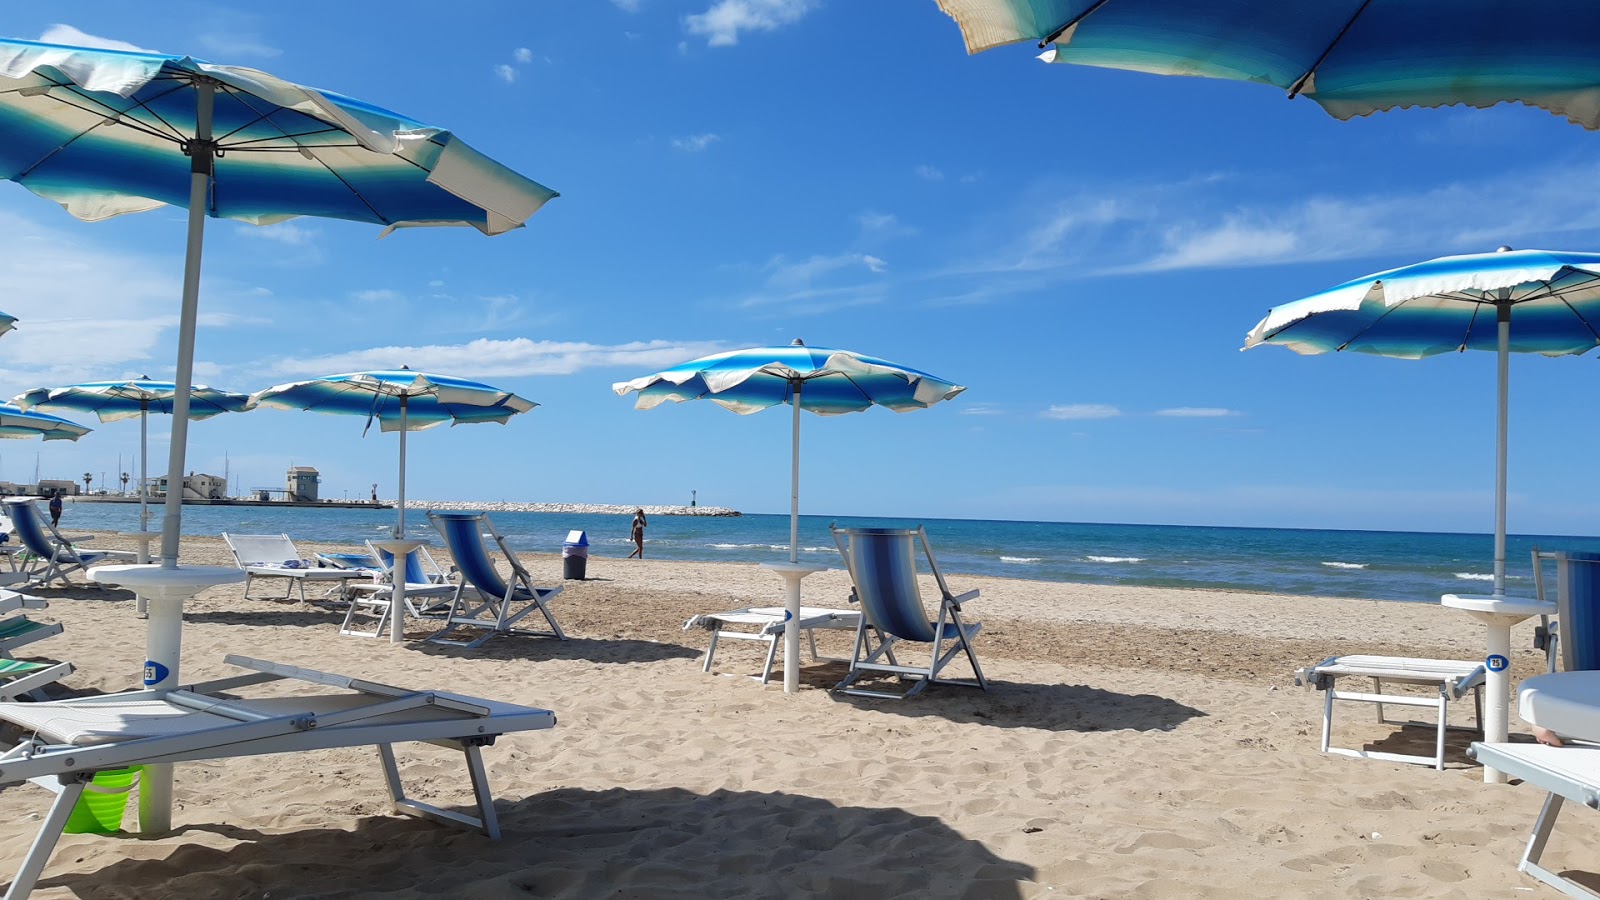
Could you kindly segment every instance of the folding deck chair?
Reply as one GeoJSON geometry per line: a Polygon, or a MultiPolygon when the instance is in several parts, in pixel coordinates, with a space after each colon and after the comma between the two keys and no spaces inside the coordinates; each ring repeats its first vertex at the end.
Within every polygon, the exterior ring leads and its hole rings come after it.
{"type": "Polygon", "coordinates": [[[264,600],[291,599],[298,588],[301,603],[307,602],[305,584],[309,582],[325,584],[342,596],[346,596],[345,585],[360,580],[371,580],[373,571],[320,565],[317,560],[303,558],[287,534],[269,535],[246,535],[223,532],[222,536],[240,569],[246,573],[245,599],[264,600]],[[251,585],[256,578],[288,578],[286,593],[279,597],[250,596],[251,585]]]}
{"type": "MultiPolygon", "coordinates": [[[[64,585],[69,583],[68,574],[102,563],[133,563],[138,555],[131,551],[93,549],[77,546],[75,541],[65,537],[38,510],[34,498],[12,497],[4,500],[5,514],[12,524],[14,534],[34,558],[28,569],[25,584],[32,587],[46,587],[58,580],[64,585]]],[[[94,586],[99,586],[98,582],[88,582],[94,586]]]]}
{"type": "Polygon", "coordinates": [[[530,575],[485,513],[443,513],[429,511],[429,519],[446,543],[461,581],[456,587],[444,629],[428,639],[432,642],[474,648],[497,634],[523,634],[555,637],[566,641],[565,635],[546,603],[562,591],[562,587],[545,588],[535,586],[530,575]],[[511,567],[513,577],[509,582],[503,579],[489,556],[484,540],[485,535],[491,537],[511,567]],[[550,627],[548,631],[515,628],[517,622],[535,611],[541,614],[550,627]],[[483,629],[483,634],[471,640],[451,639],[450,634],[459,629],[483,629]]]}
{"type": "MultiPolygon", "coordinates": [[[[769,680],[786,627],[787,610],[783,607],[749,607],[728,612],[696,615],[685,622],[683,629],[702,628],[712,632],[702,671],[710,673],[720,638],[765,642],[768,646],[759,682],[764,684],[769,680]]],[[[833,629],[856,630],[860,624],[861,613],[857,611],[809,607],[801,607],[796,625],[808,640],[812,659],[819,661],[849,661],[841,658],[821,656],[818,652],[815,635],[817,629],[833,629]]]]}
{"type": "Polygon", "coordinates": [[[555,715],[547,710],[439,692],[412,691],[353,678],[230,655],[225,661],[253,673],[172,690],[145,690],[40,703],[0,704],[0,720],[21,727],[29,736],[0,756],[0,785],[31,781],[58,793],[5,899],[26,899],[37,882],[72,811],[96,772],[133,766],[303,751],[375,744],[395,811],[479,831],[494,841],[501,837],[481,751],[503,734],[554,727],[555,715]],[[411,741],[428,742],[462,751],[476,800],[475,815],[442,809],[405,796],[392,744],[411,741]],[[237,689],[285,678],[349,692],[324,691],[254,699],[238,699],[237,689]]]}
{"type": "MultiPolygon", "coordinates": [[[[379,637],[387,627],[392,627],[392,600],[394,588],[394,555],[368,541],[367,547],[372,559],[380,565],[372,582],[351,582],[346,587],[351,601],[339,634],[348,636],[379,637]],[[356,621],[359,616],[376,617],[367,629],[356,621]]],[[[407,555],[405,605],[406,613],[414,618],[437,615],[441,608],[448,608],[453,600],[456,588],[425,547],[419,547],[407,555]]]]}
{"type": "Polygon", "coordinates": [[[1441,772],[1444,767],[1446,734],[1448,730],[1470,730],[1482,733],[1483,714],[1482,693],[1486,672],[1484,662],[1362,655],[1349,655],[1329,658],[1295,672],[1295,683],[1324,691],[1324,706],[1320,750],[1327,753],[1395,762],[1431,765],[1441,772]],[[1331,746],[1332,724],[1336,701],[1372,703],[1376,705],[1378,722],[1382,724],[1432,726],[1436,730],[1433,756],[1331,746]],[[1449,725],[1448,704],[1469,695],[1473,696],[1476,715],[1474,726],[1449,725]],[[1392,720],[1385,716],[1384,705],[1434,709],[1434,723],[1392,720]],[[1433,687],[1437,692],[1431,695],[1382,693],[1385,682],[1433,687]],[[1350,676],[1371,678],[1371,693],[1338,689],[1338,679],[1350,676]]]}
{"type": "Polygon", "coordinates": [[[872,528],[838,528],[829,526],[848,571],[863,614],[857,629],[849,672],[834,690],[857,696],[897,699],[913,697],[932,683],[972,686],[987,690],[987,683],[971,643],[982,624],[963,622],[961,605],[980,596],[977,589],[957,595],[951,591],[939,569],[924,528],[910,529],[872,528]],[[938,617],[930,622],[922,602],[914,560],[915,543],[918,539],[940,592],[938,617]],[[862,676],[875,673],[892,675],[915,683],[901,694],[852,687],[862,676]],[[902,665],[895,657],[895,647],[910,642],[930,645],[927,665],[902,665]],[[966,656],[975,677],[970,680],[941,677],[941,672],[959,654],[966,656]],[[870,632],[875,632],[881,641],[876,648],[870,646],[870,632]]]}
{"type": "MultiPolygon", "coordinates": [[[[60,680],[75,671],[71,663],[50,661],[39,662],[15,660],[11,652],[17,648],[62,632],[62,625],[41,623],[19,615],[0,620],[0,701],[9,701],[24,697],[40,700],[47,699],[42,690],[44,686],[60,680]]],[[[45,599],[0,589],[0,615],[27,609],[42,609],[48,607],[45,599]]]]}

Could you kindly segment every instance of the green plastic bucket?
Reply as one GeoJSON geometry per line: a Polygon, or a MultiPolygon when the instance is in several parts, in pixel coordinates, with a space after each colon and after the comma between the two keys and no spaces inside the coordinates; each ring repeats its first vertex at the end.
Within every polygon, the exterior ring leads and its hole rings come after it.
{"type": "Polygon", "coordinates": [[[107,770],[96,773],[70,814],[64,829],[66,833],[114,834],[119,832],[129,796],[137,784],[142,767],[135,767],[107,770]]]}

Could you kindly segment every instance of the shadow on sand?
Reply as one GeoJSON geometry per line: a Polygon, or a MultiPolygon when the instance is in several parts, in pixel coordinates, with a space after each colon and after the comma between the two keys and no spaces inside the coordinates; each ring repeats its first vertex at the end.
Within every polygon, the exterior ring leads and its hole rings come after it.
{"type": "Polygon", "coordinates": [[[639,790],[562,788],[497,805],[505,838],[501,842],[406,817],[368,817],[338,826],[270,834],[234,826],[191,826],[182,831],[213,833],[239,843],[225,849],[179,843],[169,851],[140,848],[161,858],[119,860],[92,873],[51,876],[48,867],[39,887],[64,888],[79,898],[181,898],[296,897],[347,898],[386,894],[493,897],[530,896],[569,898],[614,897],[697,898],[922,896],[1020,898],[1036,871],[1030,866],[1002,858],[936,819],[893,808],[852,807],[794,794],[720,790],[704,796],[680,789],[639,790]]]}

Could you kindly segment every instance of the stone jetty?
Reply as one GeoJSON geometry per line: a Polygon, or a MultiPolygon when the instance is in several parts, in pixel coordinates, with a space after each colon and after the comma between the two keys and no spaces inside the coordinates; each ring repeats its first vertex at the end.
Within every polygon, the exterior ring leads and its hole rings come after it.
{"type": "Polygon", "coordinates": [[[474,502],[462,501],[407,500],[407,509],[469,511],[631,515],[638,509],[643,508],[647,516],[693,516],[736,517],[742,515],[739,511],[720,507],[643,505],[626,505],[492,501],[474,502]]]}

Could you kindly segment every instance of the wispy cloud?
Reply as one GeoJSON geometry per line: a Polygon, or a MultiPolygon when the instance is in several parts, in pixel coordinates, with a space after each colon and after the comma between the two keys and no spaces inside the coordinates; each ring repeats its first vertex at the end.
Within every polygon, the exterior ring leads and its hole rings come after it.
{"type": "Polygon", "coordinates": [[[917,229],[901,223],[897,216],[891,213],[883,213],[872,210],[865,210],[856,217],[863,238],[883,239],[909,236],[917,233],[917,229]]]}
{"type": "Polygon", "coordinates": [[[931,165],[923,164],[915,167],[914,172],[918,177],[928,181],[941,181],[946,177],[943,171],[931,165]]]}
{"type": "Polygon", "coordinates": [[[364,289],[351,292],[351,298],[359,302],[368,303],[391,303],[398,302],[404,299],[404,295],[398,291],[386,288],[364,289]]]}
{"type": "Polygon", "coordinates": [[[1244,414],[1241,412],[1225,408],[1203,407],[1178,407],[1159,410],[1155,414],[1159,416],[1185,418],[1214,418],[1239,416],[1244,414]]]}
{"type": "Polygon", "coordinates": [[[958,410],[958,414],[964,415],[981,416],[988,416],[1003,415],[1003,410],[992,406],[979,404],[961,406],[958,410]]]}
{"type": "Polygon", "coordinates": [[[533,62],[533,53],[530,48],[522,47],[516,49],[513,54],[513,58],[518,63],[525,64],[533,62]]]}
{"type": "Polygon", "coordinates": [[[1046,418],[1060,420],[1080,420],[1113,418],[1123,415],[1122,411],[1116,406],[1101,404],[1067,404],[1051,406],[1040,415],[1046,418]]]}
{"type": "Polygon", "coordinates": [[[793,260],[785,256],[775,256],[761,268],[765,280],[758,290],[737,301],[737,305],[745,309],[780,308],[787,314],[812,314],[879,302],[883,299],[886,285],[882,276],[889,265],[886,261],[870,254],[848,252],[832,255],[814,255],[801,260],[793,260]]]}
{"type": "Polygon", "coordinates": [[[636,13],[640,11],[642,7],[642,0],[610,0],[614,5],[625,12],[632,13],[636,13]]]}
{"type": "Polygon", "coordinates": [[[799,21],[818,4],[813,0],[717,0],[705,12],[684,17],[684,28],[690,35],[705,36],[708,45],[713,47],[737,45],[741,32],[773,31],[799,21]]]}
{"type": "Polygon", "coordinates": [[[721,136],[714,133],[702,133],[684,137],[674,138],[671,141],[672,146],[681,151],[693,153],[701,152],[709,148],[713,144],[721,140],[721,136]]]}
{"type": "Polygon", "coordinates": [[[321,236],[319,230],[290,221],[261,226],[251,225],[241,225],[236,232],[249,238],[272,241],[298,247],[313,246],[321,236]]]}
{"type": "Polygon", "coordinates": [[[497,64],[493,70],[500,79],[508,84],[516,81],[519,73],[517,69],[508,64],[497,64]]]}
{"type": "Polygon", "coordinates": [[[287,377],[314,375],[335,371],[354,371],[410,365],[413,369],[448,372],[471,378],[544,376],[567,375],[594,368],[623,368],[639,372],[666,367],[725,349],[723,342],[650,340],[608,345],[580,342],[538,341],[524,338],[502,340],[480,339],[456,345],[388,346],[321,356],[282,359],[263,363],[262,367],[287,377]]]}
{"type": "Polygon", "coordinates": [[[131,52],[153,53],[157,52],[125,41],[93,35],[66,24],[54,24],[46,28],[38,40],[45,43],[65,44],[131,52]]]}

